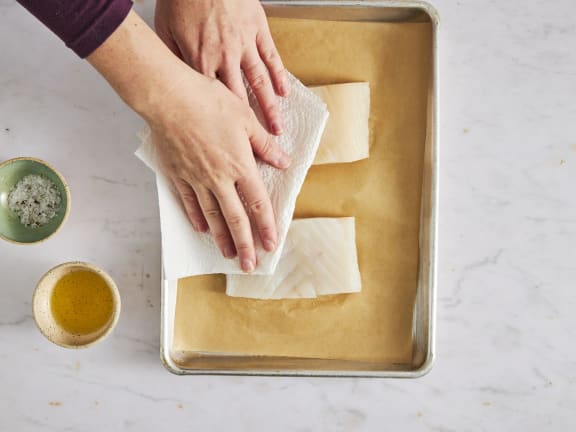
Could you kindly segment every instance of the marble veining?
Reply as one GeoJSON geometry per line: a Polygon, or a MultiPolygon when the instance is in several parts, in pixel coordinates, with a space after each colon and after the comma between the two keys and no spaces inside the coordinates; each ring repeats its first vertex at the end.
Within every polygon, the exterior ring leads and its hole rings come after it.
{"type": "MultiPolygon", "coordinates": [[[[59,168],[72,186],[71,218],[57,238],[35,247],[22,247],[0,242],[0,431],[158,431],[173,425],[175,430],[375,431],[392,430],[452,432],[572,430],[576,422],[576,298],[574,291],[576,276],[576,102],[576,3],[572,0],[539,1],[431,0],[441,15],[440,43],[441,103],[441,161],[440,244],[437,361],[430,375],[418,380],[315,379],[224,377],[174,377],[164,370],[159,360],[160,250],[159,223],[153,176],[133,155],[142,121],[126,108],[87,64],[80,61],[18,5],[9,0],[0,0],[0,160],[26,154],[46,159],[59,168]],[[41,338],[31,317],[31,293],[41,273],[59,262],[77,259],[91,261],[109,271],[120,287],[124,307],[117,329],[108,340],[88,350],[64,351],[41,338]]],[[[144,0],[135,6],[150,20],[154,2],[144,0]]]]}

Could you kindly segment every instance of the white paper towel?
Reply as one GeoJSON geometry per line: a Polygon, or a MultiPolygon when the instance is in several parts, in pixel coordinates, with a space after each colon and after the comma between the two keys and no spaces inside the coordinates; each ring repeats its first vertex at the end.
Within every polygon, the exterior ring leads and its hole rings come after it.
{"type": "MultiPolygon", "coordinates": [[[[296,199],[315,156],[328,116],[326,104],[289,73],[291,92],[287,97],[278,99],[280,109],[286,124],[284,134],[277,138],[277,142],[292,158],[291,166],[283,171],[258,161],[258,167],[264,183],[269,194],[278,224],[278,245],[276,251],[269,253],[264,251],[261,247],[257,248],[258,265],[253,274],[272,274],[280,258],[295,206],[296,199]]],[[[164,277],[169,280],[195,275],[219,273],[232,274],[242,274],[237,258],[233,260],[227,259],[222,256],[210,233],[197,233],[192,227],[178,198],[173,192],[168,179],[159,170],[155,159],[154,148],[149,131],[145,131],[141,135],[143,142],[135,154],[156,172],[161,224],[164,277]]],[[[248,87],[250,104],[260,118],[261,113],[254,95],[248,87]]]]}

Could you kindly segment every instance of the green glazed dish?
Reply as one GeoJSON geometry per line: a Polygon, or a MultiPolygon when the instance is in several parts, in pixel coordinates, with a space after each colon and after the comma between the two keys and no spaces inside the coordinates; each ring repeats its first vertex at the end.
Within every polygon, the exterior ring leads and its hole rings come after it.
{"type": "Polygon", "coordinates": [[[0,163],[0,237],[8,241],[21,244],[31,244],[44,241],[56,233],[64,223],[68,215],[70,206],[70,194],[68,186],[59,172],[47,163],[41,160],[29,157],[22,157],[13,159],[0,163]],[[41,175],[51,180],[59,190],[61,197],[61,204],[56,216],[45,225],[37,228],[30,228],[23,225],[16,214],[8,208],[8,195],[19,180],[30,174],[41,175]]]}

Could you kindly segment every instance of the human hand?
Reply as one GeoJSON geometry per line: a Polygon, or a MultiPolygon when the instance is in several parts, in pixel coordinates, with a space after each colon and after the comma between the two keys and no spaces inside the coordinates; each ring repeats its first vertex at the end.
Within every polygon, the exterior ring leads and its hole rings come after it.
{"type": "Polygon", "coordinates": [[[279,135],[284,131],[284,124],[275,95],[286,96],[289,91],[289,85],[284,67],[271,36],[264,11],[258,0],[156,0],[155,26],[158,35],[174,53],[195,69],[203,74],[220,80],[241,99],[246,100],[246,92],[241,75],[243,71],[259,102],[270,132],[279,135]]]}
{"type": "Polygon", "coordinates": [[[272,206],[256,165],[254,154],[276,168],[286,168],[290,162],[289,158],[260,124],[251,108],[235,96],[220,82],[197,73],[172,54],[135,12],[131,11],[126,20],[87,60],[105,77],[124,100],[149,123],[157,146],[157,155],[164,172],[173,184],[193,226],[199,231],[210,230],[224,256],[231,258],[238,255],[242,269],[247,272],[253,271],[257,264],[251,225],[255,227],[264,249],[268,251],[275,249],[277,242],[277,228],[272,206]]]}
{"type": "Polygon", "coordinates": [[[238,254],[241,267],[245,272],[253,271],[257,263],[251,225],[253,225],[262,245],[266,251],[274,250],[277,243],[276,221],[270,200],[257,168],[253,152],[262,160],[277,168],[286,168],[290,161],[274,140],[259,123],[250,107],[237,98],[219,81],[203,77],[199,84],[193,77],[182,80],[165,98],[166,102],[149,121],[160,165],[172,183],[194,228],[200,232],[210,231],[223,255],[228,258],[233,258],[238,254]]]}

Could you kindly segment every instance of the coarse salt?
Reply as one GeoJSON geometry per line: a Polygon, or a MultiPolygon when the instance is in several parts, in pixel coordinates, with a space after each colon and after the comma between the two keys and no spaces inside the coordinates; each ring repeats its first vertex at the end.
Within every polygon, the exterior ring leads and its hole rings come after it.
{"type": "Polygon", "coordinates": [[[34,174],[30,174],[20,179],[11,190],[8,197],[8,207],[16,214],[23,225],[30,228],[37,228],[45,225],[53,219],[58,213],[62,199],[60,192],[55,184],[49,179],[43,176],[34,174]]]}

